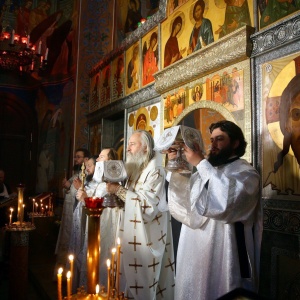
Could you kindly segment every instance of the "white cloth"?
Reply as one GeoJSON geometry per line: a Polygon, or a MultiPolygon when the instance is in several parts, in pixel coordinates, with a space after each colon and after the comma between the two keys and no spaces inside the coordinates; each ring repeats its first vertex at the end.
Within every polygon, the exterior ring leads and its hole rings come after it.
{"type": "Polygon", "coordinates": [[[173,299],[174,291],[174,282],[175,270],[170,215],[167,209],[167,205],[165,191],[165,172],[163,168],[157,164],[156,160],[152,159],[142,173],[136,172],[127,182],[126,187],[128,190],[126,194],[125,209],[120,219],[120,231],[117,231],[121,241],[121,270],[122,274],[121,279],[121,291],[125,291],[125,295],[135,299],[173,299]]]}
{"type": "Polygon", "coordinates": [[[192,175],[190,179],[185,175],[176,173],[172,174],[168,192],[168,202],[170,211],[173,217],[183,223],[180,236],[176,264],[176,275],[175,300],[186,300],[217,299],[235,288],[242,287],[250,290],[257,291],[258,285],[259,263],[260,248],[262,229],[262,207],[259,199],[259,187],[260,177],[256,170],[242,158],[231,163],[215,168],[206,160],[202,160],[197,167],[197,172],[192,175]],[[235,222],[242,222],[244,226],[244,238],[251,274],[251,278],[242,278],[240,274],[240,267],[235,228],[235,222]]]}

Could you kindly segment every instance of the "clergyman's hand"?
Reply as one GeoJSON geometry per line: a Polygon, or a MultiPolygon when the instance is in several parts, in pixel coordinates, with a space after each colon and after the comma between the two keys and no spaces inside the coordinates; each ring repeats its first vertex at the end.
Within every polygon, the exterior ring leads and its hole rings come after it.
{"type": "Polygon", "coordinates": [[[191,165],[196,166],[204,159],[204,156],[200,147],[197,143],[194,143],[194,150],[190,149],[188,146],[184,145],[184,153],[186,157],[186,159],[191,165]]]}

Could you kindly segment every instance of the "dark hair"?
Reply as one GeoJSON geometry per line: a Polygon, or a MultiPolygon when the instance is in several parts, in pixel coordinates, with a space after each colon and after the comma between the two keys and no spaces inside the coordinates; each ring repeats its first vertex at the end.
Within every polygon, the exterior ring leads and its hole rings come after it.
{"type": "Polygon", "coordinates": [[[89,160],[93,160],[93,164],[96,165],[96,159],[99,157],[95,155],[91,155],[88,159],[89,160]]]}
{"type": "Polygon", "coordinates": [[[150,40],[150,45],[153,39],[156,39],[157,42],[157,33],[155,32],[154,31],[151,35],[150,40]]]}
{"type": "Polygon", "coordinates": [[[90,150],[88,150],[85,148],[77,148],[75,152],[75,153],[78,152],[83,152],[84,156],[84,158],[89,158],[91,155],[89,151],[90,150]]]}
{"type": "Polygon", "coordinates": [[[180,23],[182,26],[182,20],[181,16],[177,16],[174,20],[172,26],[171,35],[172,35],[177,24],[180,23]]]}
{"type": "Polygon", "coordinates": [[[247,143],[245,140],[244,135],[240,127],[238,126],[234,123],[230,121],[226,120],[222,120],[215,123],[212,123],[209,128],[211,134],[215,129],[220,128],[220,130],[227,133],[230,139],[231,143],[238,140],[239,141],[239,145],[238,146],[235,150],[235,154],[240,157],[244,155],[246,149],[247,143]]]}
{"type": "Polygon", "coordinates": [[[199,0],[196,2],[195,3],[193,10],[193,18],[195,18],[195,11],[197,6],[201,6],[202,10],[202,15],[204,12],[205,8],[205,4],[204,0],[199,0]]]}
{"type": "Polygon", "coordinates": [[[105,148],[101,150],[104,150],[108,149],[109,150],[108,155],[108,159],[111,160],[118,160],[118,154],[114,148],[105,148]]]}

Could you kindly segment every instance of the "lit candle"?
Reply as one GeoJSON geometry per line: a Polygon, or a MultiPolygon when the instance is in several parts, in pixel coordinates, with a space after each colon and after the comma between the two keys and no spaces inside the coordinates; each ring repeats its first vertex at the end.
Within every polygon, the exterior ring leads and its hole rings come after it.
{"type": "Polygon", "coordinates": [[[98,298],[99,290],[99,284],[97,284],[96,287],[96,295],[98,298]]]}
{"type": "Polygon", "coordinates": [[[47,47],[45,54],[45,60],[47,60],[48,56],[49,49],[47,47]]]}
{"type": "Polygon", "coordinates": [[[121,253],[120,249],[121,247],[120,242],[120,238],[117,238],[117,272],[116,270],[117,274],[117,292],[119,296],[120,294],[120,289],[119,291],[120,285],[120,253],[121,253]]]}
{"type": "Polygon", "coordinates": [[[35,200],[34,198],[33,200],[33,209],[32,214],[34,214],[35,200]]]}
{"type": "Polygon", "coordinates": [[[71,279],[70,281],[71,276],[71,272],[69,270],[67,273],[67,299],[70,300],[71,300],[71,279]]]}
{"type": "Polygon", "coordinates": [[[64,269],[60,268],[59,267],[57,277],[58,287],[57,285],[58,289],[58,300],[62,300],[62,293],[61,289],[62,279],[62,274],[63,270],[64,269]]]}
{"type": "Polygon", "coordinates": [[[111,287],[113,288],[115,287],[114,282],[115,272],[114,274],[115,262],[115,258],[116,248],[113,248],[112,251],[112,257],[111,261],[112,265],[111,267],[112,273],[112,278],[111,287]]]}
{"type": "MultiPolygon", "coordinates": [[[[73,267],[74,257],[71,253],[71,255],[69,255],[70,267],[70,271],[72,279],[73,277],[73,267]]],[[[72,282],[70,283],[71,289],[72,291],[72,282]]]]}
{"type": "Polygon", "coordinates": [[[20,35],[15,34],[14,39],[14,41],[19,42],[20,38],[20,35]]]}
{"type": "Polygon", "coordinates": [[[42,43],[41,39],[38,46],[38,54],[41,54],[41,49],[42,43]]]}
{"type": "Polygon", "coordinates": [[[11,226],[12,222],[12,216],[13,208],[10,208],[10,213],[11,211],[10,216],[10,223],[9,223],[11,226]]]}
{"type": "Polygon", "coordinates": [[[111,260],[107,259],[107,299],[111,298],[110,297],[110,261],[111,260]]]}
{"type": "Polygon", "coordinates": [[[27,45],[27,37],[21,37],[21,41],[22,43],[27,45]]]}

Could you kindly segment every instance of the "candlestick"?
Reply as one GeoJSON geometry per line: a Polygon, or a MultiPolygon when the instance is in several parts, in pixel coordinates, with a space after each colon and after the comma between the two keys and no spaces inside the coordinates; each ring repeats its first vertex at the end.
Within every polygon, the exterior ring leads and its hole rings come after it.
{"type": "Polygon", "coordinates": [[[112,256],[111,260],[112,266],[111,265],[112,274],[111,287],[114,288],[115,286],[114,284],[115,282],[114,278],[115,274],[114,276],[115,272],[114,274],[115,262],[115,258],[116,248],[113,248],[112,251],[112,256]]]}
{"type": "Polygon", "coordinates": [[[84,190],[84,185],[85,171],[85,167],[84,163],[82,163],[81,170],[81,182],[82,180],[81,185],[81,189],[84,190]]]}
{"type": "MultiPolygon", "coordinates": [[[[73,255],[69,255],[70,267],[70,271],[72,279],[74,275],[73,272],[73,266],[74,256],[73,255]]],[[[70,285],[71,291],[72,289],[72,283],[71,281],[70,285]]]]}
{"type": "Polygon", "coordinates": [[[117,268],[116,272],[117,276],[116,281],[117,279],[117,294],[119,298],[120,292],[120,253],[121,253],[120,249],[121,247],[120,242],[120,238],[117,238],[117,268]]]}
{"type": "Polygon", "coordinates": [[[71,272],[69,270],[67,273],[67,299],[70,300],[71,300],[71,279],[70,281],[71,276],[71,272]]]}
{"type": "Polygon", "coordinates": [[[62,278],[62,274],[63,270],[64,269],[60,268],[59,267],[57,277],[58,287],[57,285],[58,291],[58,300],[62,300],[62,292],[61,288],[62,278]]]}

